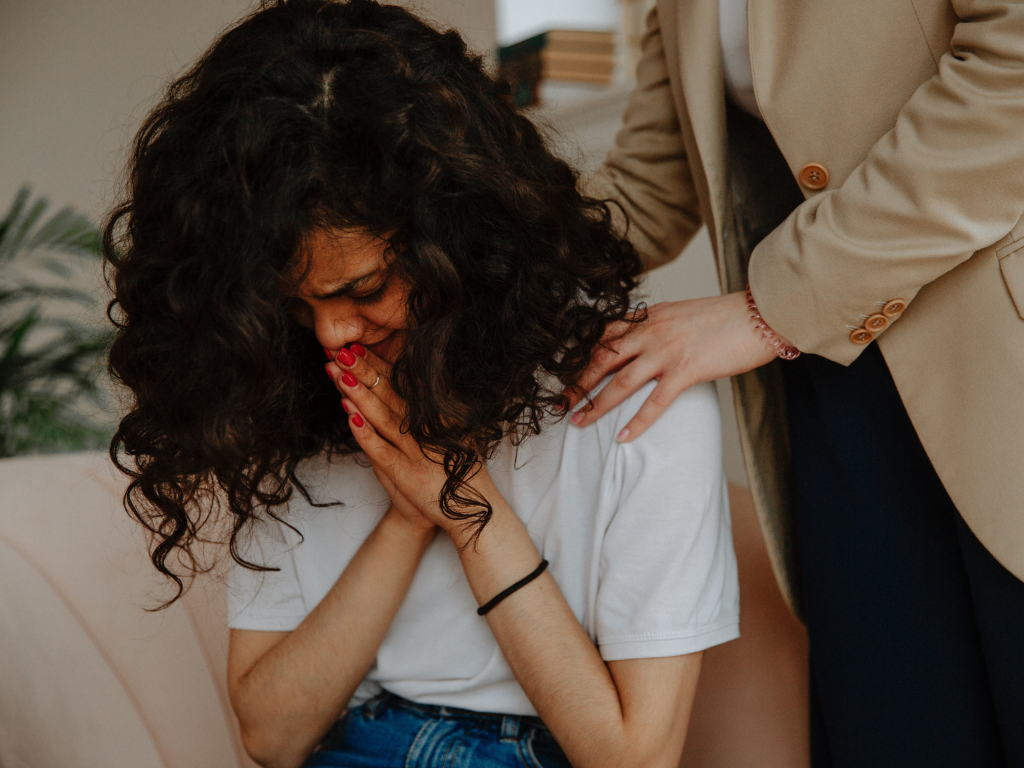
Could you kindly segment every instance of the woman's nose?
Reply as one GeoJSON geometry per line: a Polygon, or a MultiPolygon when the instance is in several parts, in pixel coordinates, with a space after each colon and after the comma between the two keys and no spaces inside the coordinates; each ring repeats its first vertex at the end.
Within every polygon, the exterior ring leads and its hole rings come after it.
{"type": "Polygon", "coordinates": [[[327,349],[336,350],[360,338],[363,332],[363,322],[359,314],[354,312],[344,312],[336,311],[315,311],[315,333],[320,344],[327,349]]]}

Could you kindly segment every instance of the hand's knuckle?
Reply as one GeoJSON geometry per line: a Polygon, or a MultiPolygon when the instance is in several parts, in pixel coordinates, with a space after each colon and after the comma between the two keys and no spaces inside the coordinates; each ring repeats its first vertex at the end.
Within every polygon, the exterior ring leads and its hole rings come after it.
{"type": "Polygon", "coordinates": [[[649,405],[654,407],[659,411],[664,410],[672,401],[673,397],[665,390],[656,389],[656,390],[652,392],[647,401],[649,405]]]}
{"type": "Polygon", "coordinates": [[[636,376],[630,371],[625,370],[619,372],[609,384],[616,389],[621,390],[632,391],[636,386],[636,376]]]}

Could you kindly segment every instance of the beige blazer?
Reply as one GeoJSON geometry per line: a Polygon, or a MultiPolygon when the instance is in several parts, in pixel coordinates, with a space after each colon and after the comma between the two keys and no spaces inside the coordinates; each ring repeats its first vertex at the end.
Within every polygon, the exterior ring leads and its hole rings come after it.
{"type": "MultiPolygon", "coordinates": [[[[858,357],[867,339],[876,337],[919,436],[952,499],[976,535],[1009,570],[1024,579],[1024,21],[1024,3],[1001,0],[747,0],[754,92],[765,120],[807,200],[753,251],[748,265],[736,246],[730,206],[724,92],[716,0],[659,0],[649,17],[638,76],[615,147],[591,182],[592,192],[620,202],[630,222],[629,235],[652,268],[674,258],[703,223],[708,227],[723,291],[741,291],[747,278],[766,322],[801,349],[847,365],[858,357]]],[[[790,605],[800,611],[790,519],[789,456],[777,362],[734,380],[741,437],[753,495],[779,582],[790,605]]]]}

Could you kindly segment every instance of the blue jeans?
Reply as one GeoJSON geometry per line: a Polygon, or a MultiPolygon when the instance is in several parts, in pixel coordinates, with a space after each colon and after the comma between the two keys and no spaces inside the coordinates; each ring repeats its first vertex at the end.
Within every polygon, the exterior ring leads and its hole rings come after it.
{"type": "Polygon", "coordinates": [[[570,763],[540,718],[476,712],[448,707],[413,703],[386,691],[361,706],[349,711],[331,730],[305,764],[306,768],[570,768],[570,763]]]}

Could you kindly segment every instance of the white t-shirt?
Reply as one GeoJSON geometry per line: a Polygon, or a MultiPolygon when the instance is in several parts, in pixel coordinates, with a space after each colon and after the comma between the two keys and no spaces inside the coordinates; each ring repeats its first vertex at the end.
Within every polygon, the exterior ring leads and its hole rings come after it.
{"type": "Polygon", "coordinates": [[[747,0],[719,0],[720,35],[724,75],[726,92],[734,103],[748,113],[760,119],[762,116],[756,100],[753,86],[749,46],[747,18],[747,0]]]}
{"type": "MultiPolygon", "coordinates": [[[[689,389],[637,440],[622,445],[614,439],[654,387],[653,381],[597,422],[581,430],[562,420],[515,448],[504,444],[487,466],[496,485],[526,526],[571,608],[606,660],[675,656],[699,651],[738,637],[738,584],[721,456],[720,414],[714,387],[707,383],[689,389]]],[[[450,538],[441,532],[427,549],[407,595],[378,652],[375,662],[349,706],[355,706],[384,689],[412,701],[506,714],[537,714],[516,680],[478,607],[450,538]]],[[[229,626],[240,630],[293,630],[327,593],[388,507],[388,498],[363,459],[348,457],[304,466],[303,477],[316,501],[341,501],[345,506],[313,507],[296,494],[286,518],[304,537],[277,523],[260,523],[248,555],[281,571],[260,573],[234,566],[229,579],[229,626]]]]}

